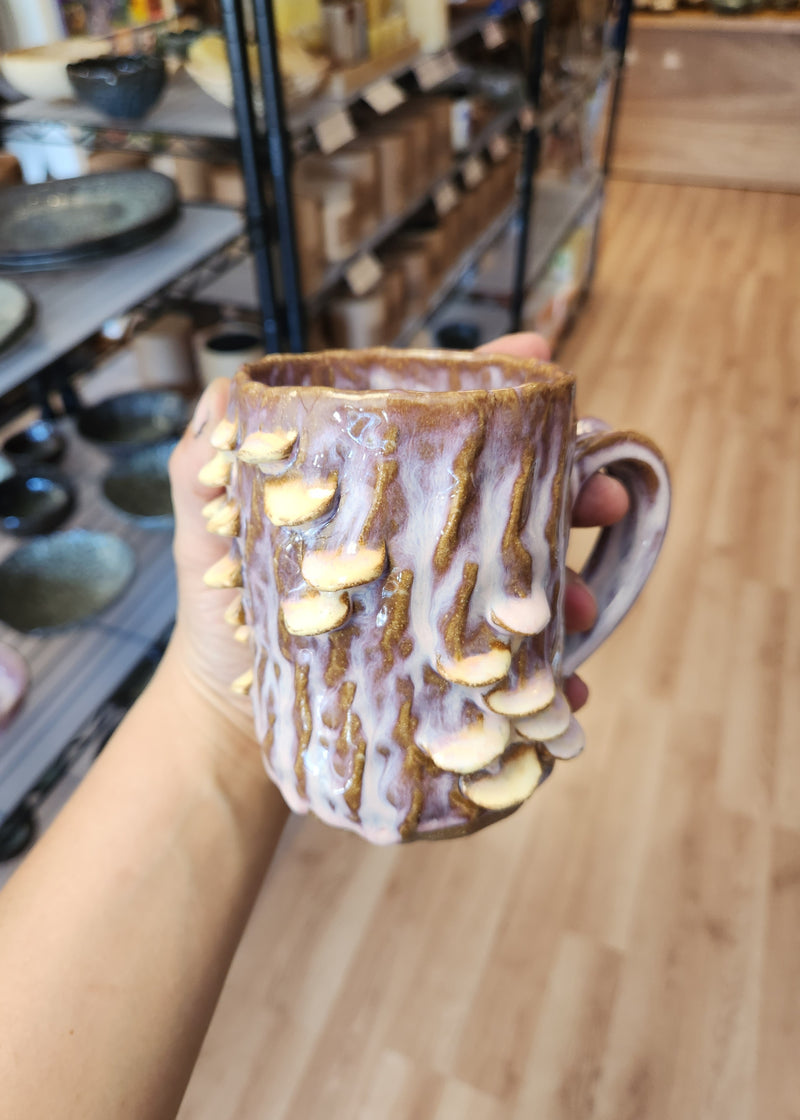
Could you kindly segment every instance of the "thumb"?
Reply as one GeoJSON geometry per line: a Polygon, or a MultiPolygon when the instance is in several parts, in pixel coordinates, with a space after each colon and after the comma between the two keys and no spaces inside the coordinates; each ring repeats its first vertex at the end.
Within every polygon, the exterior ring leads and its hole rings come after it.
{"type": "Polygon", "coordinates": [[[211,442],[212,435],[227,411],[230,383],[225,379],[217,379],[209,385],[199,400],[193,418],[171,457],[169,469],[175,520],[175,535],[174,550],[179,570],[190,570],[202,573],[226,552],[225,542],[206,531],[202,511],[206,504],[224,492],[223,486],[204,485],[197,477],[217,453],[211,442]]]}

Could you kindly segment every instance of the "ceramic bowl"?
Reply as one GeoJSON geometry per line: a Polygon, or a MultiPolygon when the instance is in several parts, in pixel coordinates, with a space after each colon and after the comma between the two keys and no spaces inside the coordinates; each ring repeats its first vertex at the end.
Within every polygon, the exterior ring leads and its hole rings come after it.
{"type": "Polygon", "coordinates": [[[0,71],[11,86],[26,97],[45,101],[74,100],[75,95],[67,74],[67,65],[81,59],[86,59],[106,54],[108,50],[108,42],[84,37],[76,37],[29,49],[11,52],[0,57],[0,71]]]}
{"type": "Polygon", "coordinates": [[[0,620],[22,634],[72,627],[98,614],[112,604],[123,592],[132,580],[135,570],[135,557],[130,547],[123,541],[109,534],[84,530],[73,530],[40,538],[17,549],[0,566],[0,620]]]}
{"type": "Polygon", "coordinates": [[[98,59],[85,59],[67,66],[67,73],[73,89],[78,99],[104,114],[115,119],[137,120],[146,115],[159,99],[166,84],[165,60],[157,55],[143,55],[109,56],[98,59]]]}
{"type": "Polygon", "coordinates": [[[0,827],[0,863],[6,862],[22,854],[33,842],[36,836],[36,822],[33,813],[25,804],[15,810],[5,819],[0,827]]]}
{"type": "Polygon", "coordinates": [[[182,433],[188,421],[189,411],[186,399],[179,393],[167,391],[144,391],[138,390],[109,398],[92,407],[83,410],[78,417],[78,430],[84,438],[112,452],[129,452],[139,447],[172,441],[182,433]]]}
{"type": "Polygon", "coordinates": [[[480,345],[481,339],[480,329],[475,323],[454,322],[443,325],[436,331],[436,342],[442,349],[460,351],[474,350],[480,345]]]}
{"type": "Polygon", "coordinates": [[[3,446],[3,453],[16,465],[25,466],[44,463],[53,464],[60,462],[66,447],[65,437],[51,421],[37,420],[27,428],[8,439],[3,446]]]}
{"type": "Polygon", "coordinates": [[[50,533],[66,521],[75,506],[75,492],[67,481],[31,468],[11,475],[0,483],[0,527],[7,533],[20,536],[28,536],[50,533]]]}
{"type": "Polygon", "coordinates": [[[142,449],[133,453],[119,457],[103,480],[102,488],[105,498],[119,511],[139,524],[142,528],[170,528],[173,522],[173,512],[168,471],[169,458],[176,444],[168,443],[142,449]]]}

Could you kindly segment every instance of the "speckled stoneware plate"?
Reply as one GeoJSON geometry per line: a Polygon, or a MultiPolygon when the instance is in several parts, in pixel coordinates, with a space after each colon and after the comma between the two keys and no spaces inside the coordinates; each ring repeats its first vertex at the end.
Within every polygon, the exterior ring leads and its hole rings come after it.
{"type": "Polygon", "coordinates": [[[65,628],[76,625],[98,614],[112,604],[131,582],[135,571],[135,558],[132,550],[125,542],[109,534],[82,530],[71,530],[36,540],[12,553],[0,566],[0,619],[18,632],[31,633],[65,628]]]}
{"type": "Polygon", "coordinates": [[[8,279],[0,278],[0,354],[5,352],[20,341],[31,327],[35,318],[35,306],[30,296],[20,285],[8,279]]]}
{"type": "Polygon", "coordinates": [[[175,184],[166,176],[147,170],[102,173],[65,180],[7,188],[3,193],[3,204],[0,210],[0,267],[28,271],[66,267],[76,262],[112,255],[131,249],[159,235],[173,223],[180,210],[175,184]]]}

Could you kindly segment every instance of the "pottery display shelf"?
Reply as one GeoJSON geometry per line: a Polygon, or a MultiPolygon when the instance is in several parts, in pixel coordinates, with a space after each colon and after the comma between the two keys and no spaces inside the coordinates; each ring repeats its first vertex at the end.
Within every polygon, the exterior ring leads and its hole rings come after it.
{"type": "Polygon", "coordinates": [[[96,262],[57,271],[14,273],[36,303],[38,315],[34,328],[20,345],[0,360],[0,396],[68,353],[100,330],[105,322],[132,310],[159,291],[177,280],[240,236],[244,230],[243,217],[235,211],[215,206],[185,206],[173,227],[149,245],[96,262]]]}
{"type": "MultiPolygon", "coordinates": [[[[77,492],[77,507],[61,530],[84,529],[113,535],[131,547],[136,563],[133,578],[120,597],[98,616],[59,632],[44,634],[21,634],[0,621],[0,641],[11,646],[24,657],[30,669],[31,685],[23,706],[8,727],[0,731],[0,824],[15,809],[69,742],[132,671],[171,624],[175,608],[175,577],[171,549],[171,531],[144,529],[111,506],[102,496],[102,480],[112,461],[109,455],[80,439],[71,421],[60,421],[67,436],[67,452],[58,469],[70,478],[77,492]]],[[[0,534],[0,561],[26,542],[0,534]]]]}
{"type": "MultiPolygon", "coordinates": [[[[602,187],[602,176],[598,173],[590,173],[580,183],[543,179],[537,185],[535,206],[536,218],[532,225],[526,279],[526,291],[531,292],[542,278],[553,255],[572,231],[592,202],[599,198],[602,187]]],[[[471,294],[484,298],[506,301],[511,299],[513,283],[513,266],[517,243],[512,230],[485,255],[471,287],[471,294]]]]}
{"type": "MultiPolygon", "coordinates": [[[[162,99],[143,120],[115,122],[85,104],[32,99],[9,106],[4,110],[6,120],[35,128],[36,124],[58,122],[72,129],[101,132],[110,147],[126,146],[119,140],[124,132],[136,134],[138,151],[147,149],[147,138],[160,144],[167,138],[190,145],[198,141],[209,141],[233,147],[237,138],[233,112],[203,91],[186,72],[180,71],[170,80],[162,99]]],[[[356,103],[365,92],[364,87],[383,79],[395,80],[415,71],[432,57],[423,52],[405,50],[398,55],[389,57],[382,66],[372,66],[365,72],[363,82],[348,83],[339,96],[317,97],[290,110],[286,118],[289,130],[302,149],[311,141],[314,130],[331,115],[356,103]]],[[[485,9],[453,19],[450,36],[442,56],[482,31],[487,24],[517,13],[523,4],[510,2],[499,17],[485,9]]],[[[441,81],[447,76],[443,67],[441,81]]]]}

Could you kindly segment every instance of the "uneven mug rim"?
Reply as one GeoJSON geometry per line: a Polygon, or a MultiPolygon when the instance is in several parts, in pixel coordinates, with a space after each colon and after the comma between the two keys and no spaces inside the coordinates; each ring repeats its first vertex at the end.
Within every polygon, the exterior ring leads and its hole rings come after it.
{"type": "Polygon", "coordinates": [[[235,376],[236,382],[245,390],[248,386],[268,392],[292,391],[299,394],[317,396],[321,394],[345,395],[349,399],[384,400],[388,397],[398,397],[421,402],[427,399],[441,403],[451,398],[453,402],[491,397],[511,391],[553,389],[575,389],[576,376],[552,362],[500,354],[434,349],[416,349],[400,350],[384,347],[354,350],[337,349],[298,354],[287,353],[269,354],[257,361],[244,363],[235,376]],[[476,370],[489,364],[499,365],[510,374],[517,374],[518,378],[500,386],[481,388],[415,389],[401,387],[353,388],[321,384],[314,385],[292,384],[269,385],[252,374],[259,369],[276,368],[283,364],[291,364],[303,371],[326,362],[339,361],[352,369],[358,363],[373,361],[391,367],[413,361],[450,368],[466,366],[476,370]]]}

